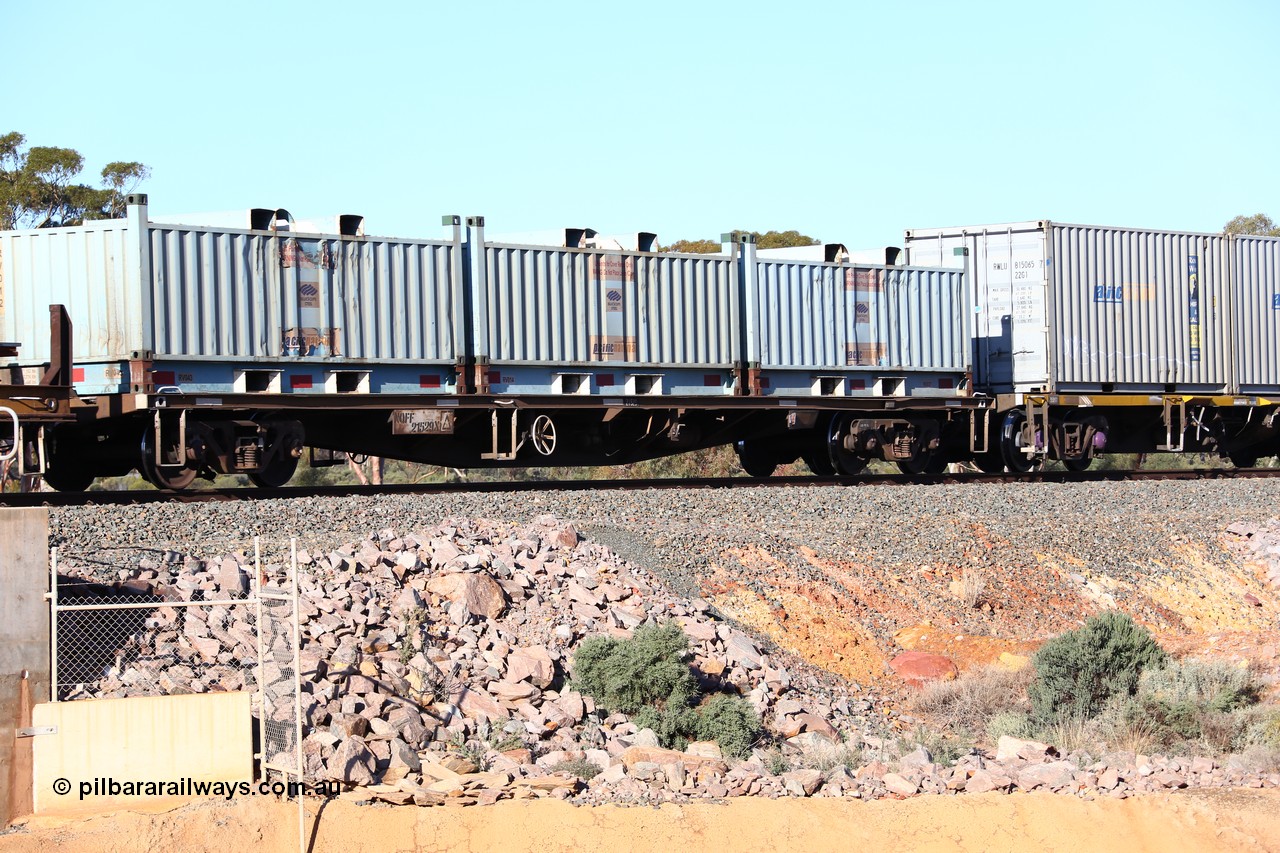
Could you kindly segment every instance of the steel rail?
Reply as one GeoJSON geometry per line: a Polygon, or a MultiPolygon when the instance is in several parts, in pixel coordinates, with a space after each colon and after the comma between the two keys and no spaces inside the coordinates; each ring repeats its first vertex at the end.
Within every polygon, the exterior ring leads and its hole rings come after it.
{"type": "Polygon", "coordinates": [[[119,491],[0,493],[0,507],[118,505],[176,502],[245,501],[273,499],[397,495],[432,495],[462,493],[495,493],[667,489],[715,489],[757,487],[780,488],[814,486],[828,487],[1046,483],[1072,483],[1262,478],[1280,477],[1280,469],[1268,468],[1241,469],[1223,468],[1146,471],[1113,470],[1076,472],[1061,471],[991,474],[972,472],[932,474],[869,474],[833,477],[796,476],[761,478],[737,477],[590,480],[445,482],[437,483],[264,488],[248,487],[198,489],[175,492],[151,490],[119,491]]]}

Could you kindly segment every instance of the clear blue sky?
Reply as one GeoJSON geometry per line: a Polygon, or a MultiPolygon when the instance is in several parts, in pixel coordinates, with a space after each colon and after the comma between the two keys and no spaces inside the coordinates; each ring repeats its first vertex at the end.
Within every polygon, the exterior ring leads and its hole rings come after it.
{"type": "Polygon", "coordinates": [[[1280,2],[1023,2],[673,3],[109,2],[0,0],[0,50],[6,71],[0,95],[0,131],[22,131],[30,144],[75,147],[86,157],[90,178],[109,160],[142,160],[155,172],[146,186],[154,213],[284,206],[301,218],[349,211],[365,215],[369,233],[436,237],[441,213],[485,214],[491,232],[588,225],[609,234],[652,229],[664,240],[716,236],[729,229],[790,229],[859,247],[900,243],[902,228],[1038,219],[1212,231],[1236,214],[1266,212],[1280,220],[1280,2]]]}

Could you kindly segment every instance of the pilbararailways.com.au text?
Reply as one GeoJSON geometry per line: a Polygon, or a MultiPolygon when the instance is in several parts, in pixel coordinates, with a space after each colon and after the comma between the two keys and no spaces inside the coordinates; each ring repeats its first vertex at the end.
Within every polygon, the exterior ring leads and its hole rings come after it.
{"type": "MultiPolygon", "coordinates": [[[[238,796],[268,795],[294,797],[300,795],[316,795],[332,799],[342,792],[342,784],[333,780],[311,784],[289,781],[236,782],[196,780],[189,777],[171,781],[145,780],[131,780],[121,781],[107,777],[99,777],[78,782],[79,800],[88,797],[125,796],[214,796],[230,800],[238,796]]],[[[68,779],[62,778],[53,781],[53,791],[60,795],[70,794],[72,785],[68,779]]]]}

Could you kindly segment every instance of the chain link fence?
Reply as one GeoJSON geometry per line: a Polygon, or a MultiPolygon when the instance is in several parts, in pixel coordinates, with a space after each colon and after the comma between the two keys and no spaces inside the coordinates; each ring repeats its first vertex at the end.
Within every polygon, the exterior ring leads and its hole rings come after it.
{"type": "Polygon", "coordinates": [[[301,757],[302,732],[296,546],[292,541],[288,557],[265,563],[256,539],[250,548],[229,549],[217,558],[200,560],[163,547],[106,548],[86,553],[51,552],[50,592],[52,639],[52,701],[243,691],[251,693],[264,778],[269,770],[298,782],[307,781],[301,757]]]}

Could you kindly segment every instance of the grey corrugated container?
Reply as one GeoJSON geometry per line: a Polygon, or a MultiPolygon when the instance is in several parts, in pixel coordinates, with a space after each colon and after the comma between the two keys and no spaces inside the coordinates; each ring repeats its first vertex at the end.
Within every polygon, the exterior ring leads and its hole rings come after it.
{"type": "Polygon", "coordinates": [[[690,367],[730,367],[736,360],[737,339],[736,308],[738,298],[733,260],[728,256],[658,254],[485,243],[485,283],[474,297],[487,312],[487,322],[477,332],[477,355],[488,357],[495,364],[579,364],[609,362],[690,367]]]}
{"type": "Polygon", "coordinates": [[[1228,260],[1226,240],[1219,235],[1038,222],[907,231],[910,263],[971,268],[976,385],[993,391],[1166,392],[1222,393],[1231,390],[1228,260]],[[952,253],[961,246],[970,250],[967,258],[952,253]]]}
{"type": "Polygon", "coordinates": [[[1235,318],[1235,374],[1242,393],[1280,395],[1280,238],[1245,236],[1231,237],[1232,275],[1234,283],[1232,312],[1235,318]]]}
{"type": "Polygon", "coordinates": [[[57,302],[68,306],[74,325],[75,359],[81,362],[131,358],[134,352],[152,351],[157,358],[277,360],[309,355],[335,359],[453,362],[462,351],[460,317],[454,309],[461,287],[460,242],[293,236],[289,234],[148,223],[145,206],[133,206],[128,219],[89,223],[80,227],[0,233],[3,306],[0,339],[23,341],[22,362],[48,360],[47,305],[57,302]]]}
{"type": "Polygon", "coordinates": [[[791,261],[757,260],[756,267],[758,334],[750,361],[758,361],[763,369],[806,368],[840,370],[858,366],[906,370],[963,373],[967,368],[968,339],[965,329],[965,286],[963,273],[953,270],[851,265],[791,261]]]}

